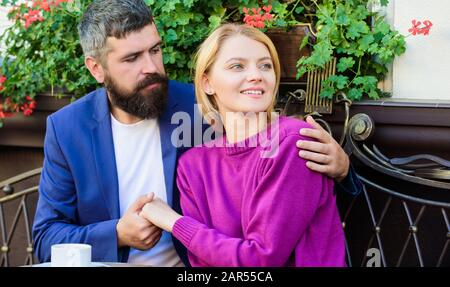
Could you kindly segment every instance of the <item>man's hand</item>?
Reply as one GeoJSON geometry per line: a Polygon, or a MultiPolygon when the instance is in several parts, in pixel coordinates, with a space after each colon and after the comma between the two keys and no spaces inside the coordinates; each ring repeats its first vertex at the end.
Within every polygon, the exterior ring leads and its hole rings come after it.
{"type": "Polygon", "coordinates": [[[139,216],[143,206],[147,203],[153,201],[154,194],[150,193],[149,195],[141,197],[133,203],[119,221],[116,227],[119,247],[128,246],[141,250],[146,250],[153,247],[159,240],[162,234],[162,230],[150,222],[139,216]]]}
{"type": "Polygon", "coordinates": [[[155,198],[154,200],[146,204],[142,209],[140,216],[145,218],[152,223],[166,231],[171,232],[175,223],[178,219],[182,217],[181,215],[176,212],[166,203],[159,198],[155,198]]]}
{"type": "Polygon", "coordinates": [[[301,149],[298,155],[307,161],[306,166],[312,170],[322,173],[339,181],[343,179],[347,176],[349,168],[349,159],[347,155],[344,151],[328,132],[323,129],[311,116],[307,116],[306,122],[313,126],[315,129],[304,128],[299,131],[301,135],[316,139],[318,142],[298,140],[297,143],[297,147],[301,149]]]}

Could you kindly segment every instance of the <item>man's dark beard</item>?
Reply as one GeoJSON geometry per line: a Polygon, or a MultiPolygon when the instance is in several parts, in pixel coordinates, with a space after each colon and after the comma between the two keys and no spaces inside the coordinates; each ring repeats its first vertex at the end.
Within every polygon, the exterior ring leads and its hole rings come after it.
{"type": "Polygon", "coordinates": [[[131,93],[123,90],[117,84],[109,75],[105,75],[105,86],[111,98],[112,105],[117,107],[126,112],[137,117],[147,119],[152,119],[157,118],[163,114],[167,101],[168,79],[166,76],[155,73],[150,75],[140,82],[138,84],[131,93]],[[156,83],[161,84],[145,94],[144,95],[142,89],[156,83]]]}

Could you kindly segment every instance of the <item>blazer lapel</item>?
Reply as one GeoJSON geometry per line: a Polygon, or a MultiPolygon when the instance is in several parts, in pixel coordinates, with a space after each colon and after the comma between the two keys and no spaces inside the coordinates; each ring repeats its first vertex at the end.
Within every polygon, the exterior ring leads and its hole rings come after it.
{"type": "Polygon", "coordinates": [[[168,104],[166,109],[163,115],[159,118],[159,122],[161,142],[161,146],[163,165],[165,185],[166,187],[167,203],[172,207],[174,194],[173,191],[174,178],[176,162],[177,153],[177,149],[174,145],[171,140],[172,133],[176,126],[177,125],[171,124],[171,119],[177,105],[177,104],[174,98],[171,94],[170,87],[169,89],[169,95],[168,104]]]}
{"type": "Polygon", "coordinates": [[[120,211],[118,185],[118,180],[114,148],[111,126],[111,121],[107,97],[104,88],[97,91],[96,100],[96,106],[94,114],[94,118],[97,122],[92,131],[92,142],[98,182],[111,218],[112,219],[120,218],[120,211]]]}

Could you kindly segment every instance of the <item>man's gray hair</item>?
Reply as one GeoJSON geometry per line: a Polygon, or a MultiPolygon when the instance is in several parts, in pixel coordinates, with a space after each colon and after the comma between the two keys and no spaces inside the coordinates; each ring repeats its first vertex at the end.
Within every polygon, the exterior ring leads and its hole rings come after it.
{"type": "Polygon", "coordinates": [[[78,29],[80,38],[80,42],[85,56],[90,56],[102,61],[106,51],[105,50],[107,37],[114,37],[120,39],[126,37],[129,33],[139,31],[146,26],[154,23],[153,17],[150,9],[143,0],[94,0],[88,7],[81,20],[78,29]]]}

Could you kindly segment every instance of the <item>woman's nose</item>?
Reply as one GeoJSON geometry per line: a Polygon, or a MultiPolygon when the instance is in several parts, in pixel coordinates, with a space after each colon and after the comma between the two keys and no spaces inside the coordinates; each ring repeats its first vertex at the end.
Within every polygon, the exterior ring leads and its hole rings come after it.
{"type": "Polygon", "coordinates": [[[254,67],[250,69],[249,68],[247,77],[248,81],[254,82],[258,82],[262,81],[262,74],[258,67],[254,67]]]}

